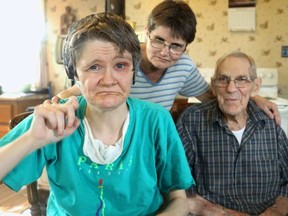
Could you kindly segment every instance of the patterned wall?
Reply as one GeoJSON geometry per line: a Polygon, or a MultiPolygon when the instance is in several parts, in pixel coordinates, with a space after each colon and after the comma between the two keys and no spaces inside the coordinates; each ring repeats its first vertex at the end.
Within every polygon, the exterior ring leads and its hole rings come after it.
{"type": "MultiPolygon", "coordinates": [[[[234,50],[241,50],[253,56],[258,67],[276,67],[279,72],[279,91],[280,95],[288,98],[288,58],[281,58],[281,46],[288,45],[288,0],[256,0],[256,32],[232,32],[228,30],[228,0],[203,0],[199,1],[189,0],[183,0],[188,3],[196,14],[198,23],[197,28],[197,33],[195,41],[190,44],[187,51],[199,67],[214,67],[216,60],[225,53],[234,50]]],[[[65,11],[65,6],[70,6],[78,19],[91,13],[104,11],[105,5],[104,0],[46,0],[46,9],[48,33],[47,43],[49,74],[54,86],[54,93],[58,92],[66,87],[66,83],[62,80],[67,80],[62,66],[55,63],[54,51],[55,42],[59,31],[60,17],[65,11]]],[[[144,29],[147,17],[152,8],[162,0],[126,0],[126,19],[136,22],[136,31],[140,31],[144,29]]]]}
{"type": "Polygon", "coordinates": [[[62,90],[68,87],[70,84],[67,78],[64,68],[62,64],[58,64],[56,58],[56,49],[57,39],[60,34],[60,25],[61,15],[65,14],[65,9],[68,5],[72,8],[72,12],[76,17],[77,20],[91,13],[101,12],[105,10],[105,0],[45,0],[46,15],[47,35],[47,63],[49,74],[49,80],[51,81],[53,89],[53,93],[56,94],[62,90]]]}

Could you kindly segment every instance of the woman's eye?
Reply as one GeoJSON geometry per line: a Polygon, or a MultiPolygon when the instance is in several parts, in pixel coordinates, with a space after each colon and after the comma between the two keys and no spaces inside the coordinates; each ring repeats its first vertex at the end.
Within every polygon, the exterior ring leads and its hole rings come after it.
{"type": "Polygon", "coordinates": [[[154,40],[159,44],[164,44],[165,42],[163,39],[157,38],[154,40]]]}
{"type": "Polygon", "coordinates": [[[126,66],[126,64],[122,63],[118,63],[117,65],[116,63],[116,68],[119,69],[124,69],[126,66]]]}
{"type": "Polygon", "coordinates": [[[89,70],[93,70],[93,71],[97,70],[97,71],[101,69],[102,68],[98,65],[92,65],[89,69],[89,70]]]}

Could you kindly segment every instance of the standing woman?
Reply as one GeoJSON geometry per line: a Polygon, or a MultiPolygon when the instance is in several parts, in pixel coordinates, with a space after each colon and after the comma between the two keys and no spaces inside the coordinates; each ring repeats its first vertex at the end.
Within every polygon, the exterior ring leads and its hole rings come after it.
{"type": "Polygon", "coordinates": [[[140,45],[136,35],[130,25],[121,18],[110,13],[101,13],[88,16],[74,23],[69,29],[64,51],[64,64],[66,72],[75,78],[83,96],[71,97],[67,100],[60,100],[59,104],[47,102],[36,107],[33,115],[27,118],[0,140],[0,178],[8,186],[16,191],[26,184],[34,181],[39,177],[46,165],[50,188],[50,193],[47,210],[47,215],[168,215],[187,215],[188,211],[186,199],[185,189],[190,187],[194,182],[190,172],[184,150],[172,119],[168,111],[161,106],[156,104],[129,97],[135,71],[139,67],[140,59],[140,45]]]}

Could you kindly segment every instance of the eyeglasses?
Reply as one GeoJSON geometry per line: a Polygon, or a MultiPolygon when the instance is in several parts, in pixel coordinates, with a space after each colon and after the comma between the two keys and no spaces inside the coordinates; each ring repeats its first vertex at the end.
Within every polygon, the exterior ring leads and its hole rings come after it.
{"type": "Polygon", "coordinates": [[[226,87],[231,83],[229,82],[233,81],[236,87],[239,88],[244,88],[249,86],[252,81],[251,78],[250,78],[246,76],[240,76],[233,79],[227,76],[221,76],[213,80],[214,83],[216,87],[226,87]]]}
{"type": "Polygon", "coordinates": [[[176,55],[180,55],[181,54],[185,51],[186,47],[185,45],[177,44],[174,43],[169,45],[165,43],[166,42],[162,39],[158,38],[151,38],[150,34],[149,36],[150,42],[152,46],[153,47],[158,49],[162,49],[167,46],[168,46],[168,48],[170,52],[171,53],[176,55]]]}

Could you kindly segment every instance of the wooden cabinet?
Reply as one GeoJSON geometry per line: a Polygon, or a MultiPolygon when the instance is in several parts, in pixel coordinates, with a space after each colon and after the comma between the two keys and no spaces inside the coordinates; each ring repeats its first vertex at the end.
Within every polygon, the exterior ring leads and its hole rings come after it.
{"type": "Polygon", "coordinates": [[[33,94],[25,95],[21,94],[23,95],[15,95],[11,96],[7,95],[0,95],[0,138],[6,134],[9,130],[9,122],[11,118],[18,114],[26,111],[28,107],[32,107],[42,103],[42,102],[48,98],[48,95],[39,95],[33,94]]]}

